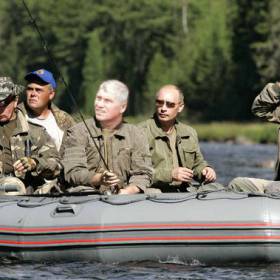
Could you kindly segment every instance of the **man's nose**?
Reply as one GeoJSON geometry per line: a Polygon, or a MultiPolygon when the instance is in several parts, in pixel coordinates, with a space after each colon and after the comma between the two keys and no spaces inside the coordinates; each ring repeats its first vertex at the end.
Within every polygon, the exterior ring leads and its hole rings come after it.
{"type": "Polygon", "coordinates": [[[35,89],[31,89],[30,92],[31,95],[33,96],[37,94],[36,90],[35,89]]]}

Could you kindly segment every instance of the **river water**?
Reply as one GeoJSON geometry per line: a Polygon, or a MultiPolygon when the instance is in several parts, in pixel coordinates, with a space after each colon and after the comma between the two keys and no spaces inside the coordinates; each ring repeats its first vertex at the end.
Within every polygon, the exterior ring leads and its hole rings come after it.
{"type": "MultiPolygon", "coordinates": [[[[15,279],[98,279],[138,280],[142,279],[153,280],[174,279],[174,280],[197,279],[280,279],[280,264],[237,264],[222,266],[208,266],[197,262],[191,263],[181,263],[174,260],[168,263],[146,262],[138,263],[116,264],[105,264],[90,262],[54,263],[11,263],[7,261],[0,264],[0,280],[15,279]]],[[[273,178],[273,169],[268,165],[274,160],[277,151],[275,145],[243,145],[212,143],[201,143],[201,148],[204,155],[207,160],[217,171],[219,182],[226,184],[233,178],[237,176],[245,176],[265,178],[269,179],[273,178]],[[263,165],[268,167],[261,167],[263,165]]]]}

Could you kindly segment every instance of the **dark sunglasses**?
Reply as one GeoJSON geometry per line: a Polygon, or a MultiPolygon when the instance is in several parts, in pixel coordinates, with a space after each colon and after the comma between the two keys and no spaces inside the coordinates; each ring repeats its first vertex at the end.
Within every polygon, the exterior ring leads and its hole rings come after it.
{"type": "Polygon", "coordinates": [[[8,106],[11,102],[15,100],[15,95],[9,95],[7,98],[1,101],[0,102],[0,107],[4,107],[8,106]]]}
{"type": "Polygon", "coordinates": [[[169,108],[173,108],[180,103],[168,102],[170,101],[168,101],[156,99],[156,106],[159,107],[165,106],[163,105],[166,104],[166,107],[169,108]]]}

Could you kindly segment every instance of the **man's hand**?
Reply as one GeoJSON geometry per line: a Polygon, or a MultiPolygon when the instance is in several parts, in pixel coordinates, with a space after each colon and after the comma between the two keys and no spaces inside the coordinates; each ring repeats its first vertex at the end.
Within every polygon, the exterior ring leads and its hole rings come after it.
{"type": "Polygon", "coordinates": [[[26,171],[31,171],[35,169],[36,167],[36,161],[33,159],[29,157],[22,157],[13,164],[13,165],[15,172],[15,173],[22,174],[28,172],[26,171]]]}
{"type": "Polygon", "coordinates": [[[176,181],[183,182],[191,182],[193,178],[193,171],[190,169],[183,167],[177,167],[172,170],[172,179],[176,181]]]}
{"type": "Polygon", "coordinates": [[[100,184],[106,186],[111,187],[115,186],[120,183],[120,180],[116,174],[112,172],[108,171],[104,171],[101,176],[100,180],[100,184]]]}
{"type": "Polygon", "coordinates": [[[212,182],[216,180],[216,174],[214,170],[215,169],[213,169],[210,167],[206,167],[202,170],[202,174],[205,178],[204,182],[207,183],[208,183],[212,182]]]}
{"type": "Polygon", "coordinates": [[[125,188],[120,189],[118,193],[119,194],[135,194],[140,192],[140,190],[137,186],[131,185],[129,186],[128,186],[125,188]]]}

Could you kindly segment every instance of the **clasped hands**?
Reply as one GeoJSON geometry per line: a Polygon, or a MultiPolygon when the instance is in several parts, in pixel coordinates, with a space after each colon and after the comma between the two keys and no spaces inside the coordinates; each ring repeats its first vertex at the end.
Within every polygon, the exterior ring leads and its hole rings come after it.
{"type": "Polygon", "coordinates": [[[101,175],[100,181],[101,185],[103,185],[109,187],[113,187],[119,184],[120,182],[120,180],[116,174],[110,171],[104,171],[101,175]]]}
{"type": "MultiPolygon", "coordinates": [[[[172,179],[176,181],[183,182],[191,182],[193,178],[194,175],[192,170],[188,168],[182,167],[177,167],[172,170],[172,179]]],[[[214,170],[210,167],[206,167],[202,170],[202,174],[204,178],[204,182],[207,183],[208,183],[212,182],[216,180],[216,174],[214,170]]]]}
{"type": "Polygon", "coordinates": [[[31,171],[35,169],[37,164],[35,160],[29,157],[22,157],[13,164],[13,165],[15,172],[15,173],[20,174],[26,173],[27,171],[31,171]]]}
{"type": "Polygon", "coordinates": [[[98,184],[108,187],[114,191],[111,192],[115,193],[120,194],[133,194],[138,193],[141,191],[140,190],[137,186],[131,185],[125,187],[127,188],[123,188],[119,185],[121,181],[115,173],[111,171],[104,171],[103,173],[99,173],[100,175],[98,182],[95,181],[97,177],[94,176],[93,183],[94,181],[98,184]]]}

